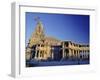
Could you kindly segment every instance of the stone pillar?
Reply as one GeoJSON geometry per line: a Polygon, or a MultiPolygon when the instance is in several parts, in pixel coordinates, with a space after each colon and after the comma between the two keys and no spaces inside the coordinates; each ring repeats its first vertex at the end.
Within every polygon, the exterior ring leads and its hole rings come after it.
{"type": "Polygon", "coordinates": [[[38,58],[41,59],[41,55],[40,57],[41,53],[41,45],[40,43],[39,50],[38,58]]]}
{"type": "Polygon", "coordinates": [[[72,51],[73,50],[69,49],[69,54],[68,52],[70,58],[72,55],[72,51]]]}
{"type": "Polygon", "coordinates": [[[54,55],[52,50],[51,53],[51,58],[54,59],[54,55]]]}
{"type": "Polygon", "coordinates": [[[76,57],[77,59],[78,55],[78,50],[76,50],[75,58],[76,57]]]}
{"type": "Polygon", "coordinates": [[[36,48],[35,59],[37,59],[37,47],[38,49],[37,45],[36,48]]]}
{"type": "Polygon", "coordinates": [[[73,59],[74,56],[76,55],[74,55],[76,51],[74,49],[73,52],[71,56],[72,56],[73,59]]]}
{"type": "Polygon", "coordinates": [[[44,58],[44,51],[43,49],[42,57],[44,58]]]}
{"type": "Polygon", "coordinates": [[[62,51],[63,55],[62,53],[64,59],[65,57],[65,52],[64,45],[64,41],[62,44],[62,51]]]}
{"type": "Polygon", "coordinates": [[[39,60],[40,58],[40,51],[39,49],[38,58],[39,60]]]}
{"type": "Polygon", "coordinates": [[[80,53],[78,49],[77,59],[78,58],[79,58],[80,53]]]}

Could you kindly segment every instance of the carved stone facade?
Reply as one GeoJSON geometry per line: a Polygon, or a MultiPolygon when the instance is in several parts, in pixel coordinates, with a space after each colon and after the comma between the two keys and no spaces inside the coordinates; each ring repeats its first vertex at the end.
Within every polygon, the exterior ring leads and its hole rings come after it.
{"type": "Polygon", "coordinates": [[[67,59],[74,58],[89,58],[89,45],[78,44],[70,41],[62,41],[55,38],[46,36],[44,32],[43,25],[40,20],[37,20],[37,24],[35,30],[31,36],[31,39],[30,37],[29,42],[26,48],[26,60],[34,59],[37,60],[47,60],[49,59],[54,60],[52,59],[57,60],[67,59]]]}

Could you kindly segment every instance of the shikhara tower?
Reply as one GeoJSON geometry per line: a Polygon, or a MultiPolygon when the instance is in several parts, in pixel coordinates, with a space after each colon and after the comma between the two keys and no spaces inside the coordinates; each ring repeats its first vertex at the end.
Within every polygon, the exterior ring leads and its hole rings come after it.
{"type": "Polygon", "coordinates": [[[34,32],[33,32],[29,42],[30,43],[29,46],[32,47],[32,46],[37,44],[42,40],[44,40],[45,36],[42,22],[40,21],[38,17],[35,18],[35,19],[37,22],[37,24],[34,32]]]}
{"type": "Polygon", "coordinates": [[[83,59],[89,59],[89,45],[86,45],[74,43],[70,41],[62,41],[52,37],[48,37],[45,33],[44,31],[44,27],[41,21],[40,21],[39,17],[36,17],[35,19],[37,23],[36,26],[35,30],[32,34],[29,40],[29,42],[26,48],[26,60],[57,60],[57,61],[61,60],[76,59],[82,58],[83,59]]]}

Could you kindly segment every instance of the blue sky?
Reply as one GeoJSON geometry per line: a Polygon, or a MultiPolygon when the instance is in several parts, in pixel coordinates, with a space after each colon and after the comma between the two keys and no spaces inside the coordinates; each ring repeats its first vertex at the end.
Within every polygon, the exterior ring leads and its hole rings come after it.
{"type": "Polygon", "coordinates": [[[48,36],[52,36],[60,40],[68,40],[78,43],[82,43],[89,44],[89,15],[82,15],[66,14],[56,14],[44,13],[40,13],[26,12],[25,17],[27,18],[25,19],[26,25],[26,43],[27,43],[30,37],[36,26],[36,22],[37,23],[34,19],[36,16],[40,17],[40,21],[41,20],[44,27],[45,33],[48,36]]]}

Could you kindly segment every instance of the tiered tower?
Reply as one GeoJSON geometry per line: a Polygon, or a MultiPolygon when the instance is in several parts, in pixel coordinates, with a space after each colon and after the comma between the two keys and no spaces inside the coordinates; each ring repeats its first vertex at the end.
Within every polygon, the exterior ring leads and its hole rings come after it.
{"type": "Polygon", "coordinates": [[[29,41],[29,46],[32,47],[32,46],[37,44],[42,40],[44,40],[45,36],[42,22],[40,21],[39,17],[36,17],[35,19],[37,22],[35,30],[32,34],[32,35],[29,41]]]}

